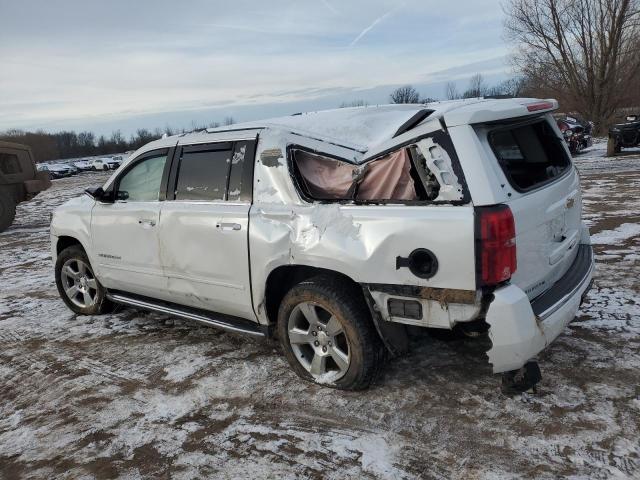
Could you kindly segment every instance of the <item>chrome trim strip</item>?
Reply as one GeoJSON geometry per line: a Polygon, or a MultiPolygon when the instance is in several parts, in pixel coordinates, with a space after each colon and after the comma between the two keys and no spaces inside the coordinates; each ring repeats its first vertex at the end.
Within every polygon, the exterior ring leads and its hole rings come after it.
{"type": "Polygon", "coordinates": [[[222,329],[226,331],[251,335],[257,337],[264,337],[264,332],[246,329],[236,326],[208,317],[160,305],[155,304],[141,300],[132,298],[119,294],[115,294],[107,293],[106,297],[110,300],[114,302],[153,311],[155,312],[169,314],[181,318],[194,321],[222,329]]]}
{"type": "Polygon", "coordinates": [[[593,249],[591,249],[590,254],[590,258],[591,266],[579,283],[569,292],[563,296],[560,300],[538,315],[538,318],[543,321],[554,313],[564,305],[570,298],[574,296],[576,292],[582,289],[586,283],[590,280],[595,269],[594,254],[593,249]]]}

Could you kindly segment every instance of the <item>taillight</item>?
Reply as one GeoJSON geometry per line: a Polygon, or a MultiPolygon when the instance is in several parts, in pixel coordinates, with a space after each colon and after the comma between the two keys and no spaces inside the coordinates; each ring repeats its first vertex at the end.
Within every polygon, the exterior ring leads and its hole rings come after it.
{"type": "Polygon", "coordinates": [[[476,208],[477,222],[477,232],[478,278],[482,286],[493,286],[510,279],[515,272],[517,267],[516,255],[515,224],[513,215],[509,207],[504,204],[491,207],[480,207],[476,208]]]}

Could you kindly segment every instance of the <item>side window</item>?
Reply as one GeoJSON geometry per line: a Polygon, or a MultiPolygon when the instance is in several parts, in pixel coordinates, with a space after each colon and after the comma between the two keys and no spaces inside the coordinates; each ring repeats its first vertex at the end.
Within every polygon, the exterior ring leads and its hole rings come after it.
{"type": "Polygon", "coordinates": [[[21,173],[22,171],[19,160],[17,155],[8,153],[0,153],[0,172],[8,175],[21,173]]]}
{"type": "Polygon", "coordinates": [[[234,151],[231,160],[231,168],[228,185],[228,200],[233,202],[242,201],[246,201],[251,202],[252,198],[253,182],[253,162],[255,162],[255,141],[240,141],[235,143],[234,151]]]}
{"type": "Polygon", "coordinates": [[[182,153],[178,170],[175,196],[176,200],[208,201],[225,200],[232,153],[231,148],[222,150],[214,144],[208,150],[203,147],[184,147],[182,153]]]}
{"type": "Polygon", "coordinates": [[[122,176],[119,181],[118,192],[118,198],[130,201],[158,201],[160,192],[163,174],[167,158],[166,154],[157,156],[146,158],[135,165],[122,176]]]}

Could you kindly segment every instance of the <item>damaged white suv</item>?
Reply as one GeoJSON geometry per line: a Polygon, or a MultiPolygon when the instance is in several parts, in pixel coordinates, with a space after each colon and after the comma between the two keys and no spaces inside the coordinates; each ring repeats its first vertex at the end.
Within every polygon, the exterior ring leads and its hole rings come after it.
{"type": "Polygon", "coordinates": [[[594,262],[588,231],[581,220],[581,197],[578,174],[550,112],[557,108],[556,101],[527,99],[475,100],[418,105],[390,105],[311,113],[164,138],[139,149],[103,186],[58,208],[52,218],[51,235],[57,285],[64,302],[77,314],[99,314],[115,303],[156,311],[255,336],[277,335],[293,369],[303,378],[344,389],[366,388],[387,352],[398,353],[407,349],[409,326],[487,331],[493,346],[487,353],[495,372],[515,372],[511,377],[535,383],[535,374],[523,367],[561,333],[574,317],[592,276],[594,262]]]}

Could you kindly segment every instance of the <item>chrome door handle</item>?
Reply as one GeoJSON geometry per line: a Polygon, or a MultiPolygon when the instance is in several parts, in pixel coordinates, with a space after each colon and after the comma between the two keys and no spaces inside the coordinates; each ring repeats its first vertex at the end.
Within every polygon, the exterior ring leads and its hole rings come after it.
{"type": "Polygon", "coordinates": [[[156,223],[154,220],[148,220],[140,219],[139,218],[138,223],[144,227],[146,226],[151,227],[155,227],[156,223]]]}
{"type": "Polygon", "coordinates": [[[237,223],[217,223],[215,227],[221,230],[230,230],[237,231],[241,230],[241,225],[237,223]]]}

